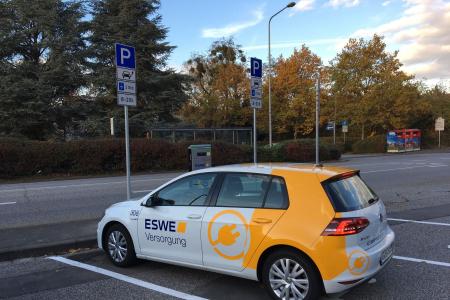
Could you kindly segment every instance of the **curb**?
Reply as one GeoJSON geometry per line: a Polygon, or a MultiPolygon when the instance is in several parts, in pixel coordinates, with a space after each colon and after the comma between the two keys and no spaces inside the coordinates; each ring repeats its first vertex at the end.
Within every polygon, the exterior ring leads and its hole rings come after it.
{"type": "Polygon", "coordinates": [[[347,154],[343,154],[341,155],[341,159],[350,158],[362,158],[369,157],[390,156],[408,155],[413,154],[431,154],[448,153],[450,152],[450,148],[443,148],[439,149],[425,149],[418,151],[403,152],[393,153],[384,152],[378,153],[367,153],[355,154],[351,153],[347,154]]]}
{"type": "Polygon", "coordinates": [[[79,240],[68,242],[63,243],[47,244],[41,245],[36,248],[29,248],[9,250],[0,253],[0,262],[3,261],[13,260],[23,258],[53,255],[66,254],[70,249],[89,248],[87,249],[97,248],[97,239],[95,238],[89,239],[79,240]]]}

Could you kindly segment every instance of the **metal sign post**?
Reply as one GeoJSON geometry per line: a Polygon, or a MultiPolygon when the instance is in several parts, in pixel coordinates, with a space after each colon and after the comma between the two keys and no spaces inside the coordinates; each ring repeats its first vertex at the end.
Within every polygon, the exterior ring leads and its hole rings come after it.
{"type": "Polygon", "coordinates": [[[346,134],[348,131],[348,122],[349,121],[346,120],[342,121],[342,129],[344,140],[344,145],[346,142],[346,134]]]}
{"type": "Polygon", "coordinates": [[[336,121],[334,121],[333,128],[333,143],[335,146],[336,142],[336,121]]]}
{"type": "Polygon", "coordinates": [[[253,109],[253,160],[256,165],[257,162],[257,145],[256,122],[256,109],[260,109],[262,106],[262,60],[255,58],[251,58],[250,65],[251,63],[251,69],[250,67],[251,75],[250,104],[253,109]]]}
{"type": "Polygon", "coordinates": [[[435,131],[438,131],[438,147],[441,148],[441,131],[444,131],[445,123],[445,119],[444,119],[441,117],[440,117],[436,119],[435,124],[435,131]]]}
{"type": "Polygon", "coordinates": [[[115,135],[114,128],[114,117],[111,117],[110,120],[110,130],[111,136],[114,136],[115,135]]]}
{"type": "Polygon", "coordinates": [[[256,127],[256,108],[253,108],[253,161],[255,165],[257,162],[257,144],[256,127]]]}
{"type": "Polygon", "coordinates": [[[320,71],[317,72],[316,85],[316,128],[315,137],[316,141],[315,142],[316,146],[315,153],[315,164],[316,166],[320,166],[319,151],[319,129],[320,105],[320,71]]]}
{"type": "Polygon", "coordinates": [[[124,106],[125,128],[126,171],[127,199],[131,199],[131,182],[130,177],[131,176],[130,163],[129,128],[128,113],[128,106],[136,106],[137,102],[136,97],[136,73],[135,50],[136,49],[133,47],[117,43],[116,42],[115,46],[117,93],[117,99],[118,105],[124,106]]]}

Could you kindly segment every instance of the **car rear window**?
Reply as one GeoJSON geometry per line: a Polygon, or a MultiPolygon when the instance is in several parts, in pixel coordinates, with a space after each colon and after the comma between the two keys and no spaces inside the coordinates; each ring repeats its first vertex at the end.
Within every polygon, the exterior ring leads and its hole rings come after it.
{"type": "Polygon", "coordinates": [[[336,212],[347,212],[362,209],[367,207],[378,201],[378,197],[365,183],[358,175],[330,181],[326,181],[323,185],[333,205],[336,212]]]}

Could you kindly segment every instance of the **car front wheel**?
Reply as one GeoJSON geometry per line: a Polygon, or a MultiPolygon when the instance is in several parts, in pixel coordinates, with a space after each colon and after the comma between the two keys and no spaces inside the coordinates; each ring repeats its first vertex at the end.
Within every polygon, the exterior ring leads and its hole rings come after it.
{"type": "Polygon", "coordinates": [[[126,267],[132,265],[137,261],[133,243],[130,235],[126,228],[122,225],[118,224],[114,224],[109,228],[105,237],[105,249],[107,253],[110,260],[116,265],[120,267],[126,267]]]}

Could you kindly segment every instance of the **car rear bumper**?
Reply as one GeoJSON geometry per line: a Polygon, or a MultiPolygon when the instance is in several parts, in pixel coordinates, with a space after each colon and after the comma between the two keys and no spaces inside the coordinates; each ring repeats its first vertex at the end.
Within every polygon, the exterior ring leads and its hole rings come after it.
{"type": "Polygon", "coordinates": [[[385,250],[388,251],[390,247],[392,247],[395,239],[395,235],[391,228],[387,226],[387,234],[383,240],[373,247],[365,251],[361,248],[357,247],[348,250],[349,255],[348,260],[349,268],[336,277],[331,280],[324,280],[324,287],[327,294],[339,293],[362,283],[372,278],[388,264],[392,257],[392,254],[387,257],[383,263],[380,261],[385,250]],[[353,263],[352,258],[354,252],[368,260],[368,265],[357,271],[351,269],[351,264],[353,263]]]}

